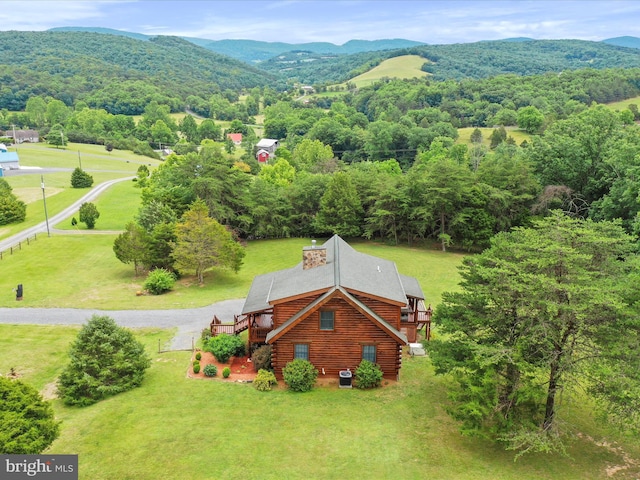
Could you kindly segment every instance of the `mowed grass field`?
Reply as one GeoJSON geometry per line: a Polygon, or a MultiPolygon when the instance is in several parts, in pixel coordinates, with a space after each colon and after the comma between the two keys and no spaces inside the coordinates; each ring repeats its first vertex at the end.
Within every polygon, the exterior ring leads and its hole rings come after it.
{"type": "MultiPolygon", "coordinates": [[[[563,410],[575,435],[570,441],[567,456],[535,454],[514,461],[513,453],[482,439],[463,437],[445,410],[448,403],[445,391],[446,380],[434,375],[428,357],[404,357],[400,382],[386,382],[382,388],[370,391],[340,389],[334,384],[320,386],[305,394],[290,393],[281,385],[271,392],[257,392],[251,385],[190,378],[186,375],[191,356],[189,352],[157,353],[158,340],[164,343],[172,336],[172,331],[147,329],[135,331],[153,360],[141,387],[86,408],[68,407],[55,398],[53,404],[57,418],[62,421],[61,435],[48,451],[53,454],[79,454],[79,478],[87,480],[206,479],[335,479],[544,480],[633,479],[640,474],[639,466],[630,464],[640,453],[637,440],[620,438],[592,419],[589,404],[563,399],[563,410]],[[617,468],[624,468],[613,475],[607,474],[617,468]]],[[[23,379],[50,397],[55,390],[55,380],[66,363],[66,353],[79,328],[73,327],[23,326],[0,325],[0,373],[14,367],[23,379]]]]}
{"type": "MultiPolygon", "coordinates": [[[[70,144],[65,148],[57,148],[41,143],[39,144],[23,144],[17,147],[21,165],[29,174],[4,177],[12,188],[15,195],[27,204],[27,216],[24,222],[0,227],[0,239],[10,236],[45,220],[41,183],[41,178],[44,178],[47,212],[50,217],[55,215],[87,193],[89,189],[72,189],[70,182],[72,170],[81,164],[83,169],[94,177],[94,186],[112,179],[135,176],[140,165],[144,164],[150,169],[156,168],[160,161],[125,151],[115,150],[110,153],[101,145],[70,144]],[[48,169],[63,169],[63,171],[54,171],[48,169]]],[[[98,221],[97,228],[108,229],[110,215],[101,213],[101,217],[98,221]]],[[[127,216],[138,208],[135,203],[132,209],[128,209],[122,213],[127,216]]],[[[116,190],[126,188],[119,185],[116,190]]],[[[107,208],[103,202],[103,209],[107,208]]]]}
{"type": "Polygon", "coordinates": [[[417,55],[405,55],[388,59],[382,62],[377,66],[366,72],[351,79],[350,82],[354,83],[359,88],[373,84],[376,81],[386,77],[403,79],[410,78],[419,78],[427,76],[429,74],[421,70],[422,66],[427,60],[417,55]]]}

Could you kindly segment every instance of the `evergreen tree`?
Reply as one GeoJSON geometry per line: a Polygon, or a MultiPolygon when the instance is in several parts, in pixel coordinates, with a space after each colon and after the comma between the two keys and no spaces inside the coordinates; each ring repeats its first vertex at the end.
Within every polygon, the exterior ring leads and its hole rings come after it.
{"type": "Polygon", "coordinates": [[[59,395],[66,404],[84,406],[89,405],[108,397],[135,388],[141,384],[146,370],[150,365],[150,360],[140,342],[136,340],[131,331],[118,326],[113,319],[107,316],[94,315],[81,329],[69,352],[70,363],[65,367],[58,380],[59,395]]]}
{"type": "Polygon", "coordinates": [[[92,186],[94,181],[92,176],[77,166],[72,173],[71,178],[71,184],[72,188],[88,188],[92,186]]]}
{"type": "Polygon", "coordinates": [[[142,268],[148,255],[148,248],[149,240],[147,232],[140,226],[133,222],[128,222],[124,232],[119,235],[114,242],[113,249],[116,256],[124,264],[134,263],[134,270],[136,275],[142,273],[142,268]]]}
{"type": "Polygon", "coordinates": [[[356,237],[360,235],[364,213],[361,202],[355,187],[352,182],[348,174],[343,172],[338,172],[333,175],[323,196],[320,202],[320,209],[316,218],[316,226],[319,231],[336,234],[345,237],[356,237]]]}
{"type": "Polygon", "coordinates": [[[5,454],[39,454],[51,445],[59,435],[59,423],[55,419],[53,408],[49,402],[45,401],[35,388],[19,380],[0,376],[0,453],[5,454]]]}
{"type": "Polygon", "coordinates": [[[626,413],[626,428],[640,429],[640,416],[628,414],[640,405],[640,374],[637,369],[637,350],[640,346],[638,314],[632,309],[639,292],[630,275],[636,271],[632,240],[616,223],[582,221],[556,213],[535,223],[535,228],[518,228],[493,238],[490,247],[481,254],[464,260],[461,272],[462,279],[460,292],[446,293],[434,316],[443,335],[430,344],[430,354],[437,374],[449,373],[458,385],[451,390],[453,404],[450,413],[460,422],[463,432],[488,436],[519,452],[563,450],[560,393],[568,402],[574,392],[584,388],[601,402],[603,416],[612,411],[619,418],[626,413]]]}

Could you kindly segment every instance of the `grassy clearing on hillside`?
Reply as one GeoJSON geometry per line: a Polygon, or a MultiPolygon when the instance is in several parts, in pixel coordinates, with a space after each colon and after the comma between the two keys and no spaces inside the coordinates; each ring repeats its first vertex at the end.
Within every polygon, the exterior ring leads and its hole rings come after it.
{"type": "MultiPolygon", "coordinates": [[[[485,441],[462,437],[446,412],[445,379],[434,376],[428,357],[404,357],[400,382],[387,382],[384,388],[368,391],[338,389],[335,385],[320,387],[302,395],[289,392],[280,385],[274,392],[257,392],[251,385],[185,378],[191,354],[187,352],[155,353],[158,340],[167,341],[173,332],[147,329],[135,332],[152,358],[152,364],[141,387],[85,408],[69,407],[54,399],[55,416],[62,421],[61,436],[48,451],[58,454],[78,454],[80,479],[177,479],[193,478],[228,479],[347,479],[365,477],[374,479],[509,480],[636,478],[640,472],[637,465],[608,478],[607,468],[626,465],[625,452],[632,460],[640,455],[637,442],[614,444],[619,450],[595,444],[604,440],[611,442],[617,437],[604,438],[597,425],[572,441],[567,456],[532,455],[513,462],[513,454],[485,441]]],[[[25,381],[50,394],[56,378],[67,361],[66,352],[78,328],[0,325],[0,340],[0,347],[0,373],[14,365],[25,381]],[[34,365],[34,351],[39,361],[34,365]]],[[[576,406],[582,416],[589,417],[588,408],[576,406]]]]}
{"type": "MultiPolygon", "coordinates": [[[[248,243],[243,267],[238,274],[215,268],[205,274],[205,286],[199,286],[192,276],[184,277],[178,281],[173,291],[159,296],[135,296],[144,281],[144,276],[134,277],[133,265],[124,265],[116,259],[112,248],[115,235],[66,235],[56,234],[49,238],[44,236],[15,254],[0,261],[3,274],[0,278],[0,306],[13,307],[64,307],[109,309],[155,309],[200,307],[222,300],[245,297],[253,279],[257,275],[294,266],[301,261],[302,248],[310,244],[308,239],[296,239],[253,241],[248,243]],[[12,289],[19,283],[24,284],[25,291],[24,300],[17,306],[12,289]]],[[[458,280],[456,266],[460,264],[463,255],[432,250],[403,247],[394,247],[365,241],[353,243],[355,248],[366,253],[395,261],[401,273],[417,277],[429,303],[438,304],[442,292],[456,288],[458,280]]]]}
{"type": "MultiPolygon", "coordinates": [[[[526,132],[515,127],[505,127],[508,136],[512,136],[519,146],[525,139],[530,144],[532,141],[532,136],[526,132]]],[[[459,136],[456,142],[471,145],[471,135],[476,128],[477,127],[466,127],[464,128],[459,128],[458,131],[459,136]]],[[[495,128],[489,127],[481,127],[477,128],[482,132],[482,144],[488,148],[491,144],[490,137],[495,128]]]]}
{"type": "Polygon", "coordinates": [[[640,96],[635,97],[621,101],[607,104],[605,106],[613,110],[620,110],[618,111],[626,110],[630,104],[634,104],[640,108],[640,96]]]}
{"type": "Polygon", "coordinates": [[[402,79],[417,78],[425,77],[429,74],[421,70],[422,65],[428,60],[417,55],[405,55],[388,59],[384,61],[379,65],[368,71],[351,79],[350,82],[354,83],[359,89],[372,84],[376,81],[386,77],[402,79]]]}

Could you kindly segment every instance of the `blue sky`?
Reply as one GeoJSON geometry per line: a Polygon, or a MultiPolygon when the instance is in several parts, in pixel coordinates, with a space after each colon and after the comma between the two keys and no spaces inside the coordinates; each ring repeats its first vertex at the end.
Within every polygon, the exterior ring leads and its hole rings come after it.
{"type": "Polygon", "coordinates": [[[432,44],[461,43],[517,37],[529,37],[537,39],[561,39],[570,38],[596,41],[619,36],[640,36],[640,0],[579,0],[532,1],[510,0],[486,1],[480,0],[452,1],[422,0],[405,1],[359,0],[262,0],[244,1],[200,0],[192,1],[120,0],[30,0],[10,1],[2,0],[0,4],[0,29],[37,31],[63,26],[105,27],[147,34],[178,35],[213,39],[246,39],[295,43],[322,41],[340,44],[352,39],[370,39],[403,38],[432,44]]]}

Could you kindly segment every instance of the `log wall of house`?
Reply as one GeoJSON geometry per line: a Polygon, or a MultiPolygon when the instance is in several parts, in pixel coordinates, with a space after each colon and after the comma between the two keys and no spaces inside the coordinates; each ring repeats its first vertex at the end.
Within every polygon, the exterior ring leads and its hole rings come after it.
{"type": "MultiPolygon", "coordinates": [[[[272,362],[277,379],[282,379],[282,369],[289,361],[293,360],[295,344],[309,344],[309,360],[318,369],[320,378],[324,367],[324,376],[337,378],[340,370],[349,369],[354,372],[362,359],[362,345],[376,345],[376,361],[380,366],[386,379],[397,379],[401,363],[401,346],[386,332],[340,297],[335,297],[321,308],[334,310],[334,329],[330,331],[320,330],[320,315],[319,310],[313,313],[279,338],[272,347],[272,362]]],[[[274,316],[278,325],[285,321],[314,299],[312,297],[278,305],[274,309],[274,316]]],[[[398,306],[388,305],[378,302],[385,312],[389,312],[392,319],[397,317],[399,325],[400,310],[398,306]]]]}

